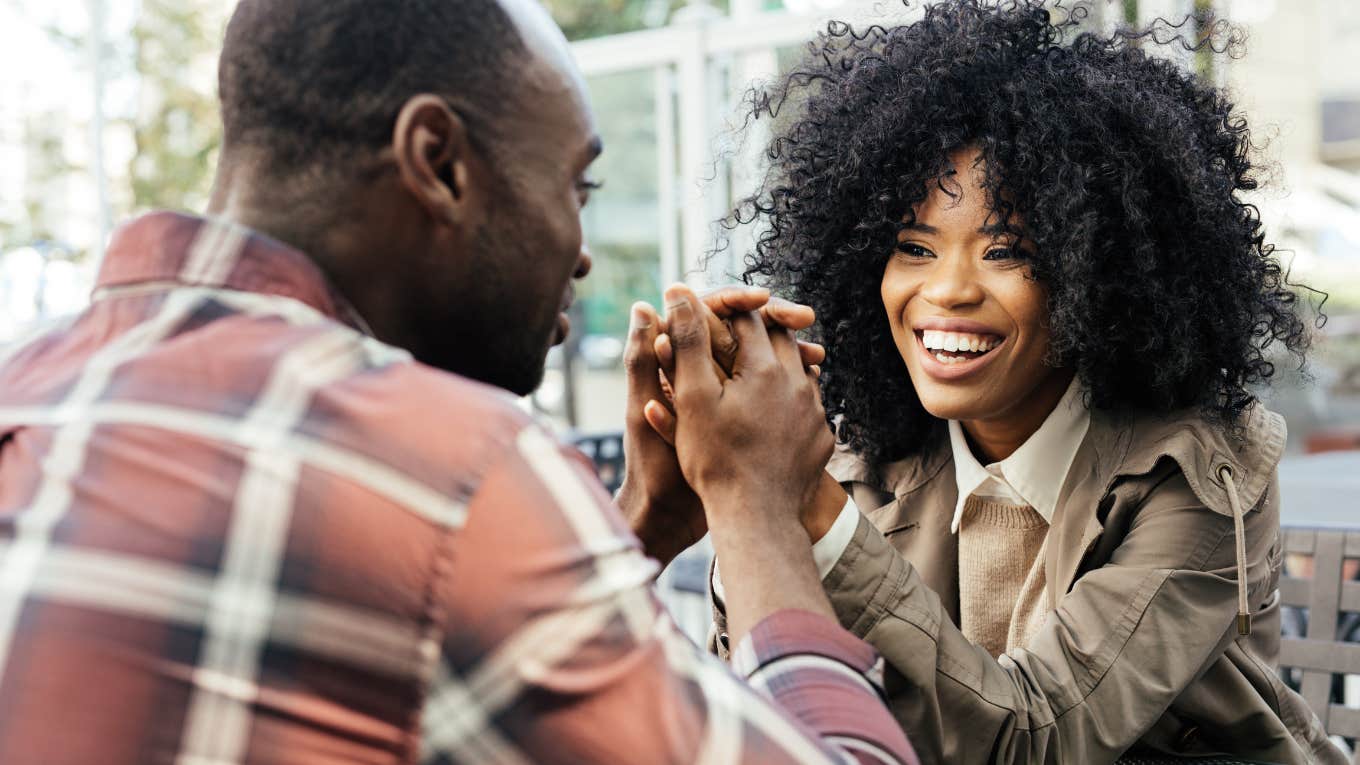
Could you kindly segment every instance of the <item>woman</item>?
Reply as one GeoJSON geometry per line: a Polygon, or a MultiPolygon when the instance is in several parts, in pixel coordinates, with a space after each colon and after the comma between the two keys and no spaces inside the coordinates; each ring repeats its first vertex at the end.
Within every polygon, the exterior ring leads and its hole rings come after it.
{"type": "Polygon", "coordinates": [[[842,444],[807,523],[828,592],[845,625],[884,654],[890,705],[924,761],[1109,763],[1128,750],[1231,754],[1273,762],[1343,761],[1303,702],[1277,679],[1279,510],[1275,471],[1285,441],[1283,420],[1258,404],[1248,389],[1273,375],[1265,350],[1278,345],[1301,360],[1308,338],[1255,210],[1239,196],[1255,187],[1247,127],[1225,94],[1146,50],[1149,35],[1079,35],[1078,19],[1055,20],[1035,2],[948,1],[930,6],[915,24],[857,32],[834,25],[802,64],[756,105],[756,116],[796,103],[768,148],[773,167],[761,191],[736,213],[764,224],[746,274],[817,310],[816,337],[829,351],[821,376],[825,402],[842,444]]]}

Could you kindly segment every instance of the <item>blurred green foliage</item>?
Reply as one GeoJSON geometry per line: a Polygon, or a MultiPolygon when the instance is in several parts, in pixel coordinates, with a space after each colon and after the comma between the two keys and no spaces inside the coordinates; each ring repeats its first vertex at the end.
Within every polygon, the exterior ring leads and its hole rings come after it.
{"type": "Polygon", "coordinates": [[[656,115],[656,76],[650,69],[593,77],[587,82],[602,134],[605,150],[590,172],[604,184],[583,212],[583,226],[595,263],[591,275],[578,287],[586,318],[585,333],[622,336],[626,333],[629,307],[634,300],[658,301],[662,290],[657,235],[659,170],[656,115]]]}
{"type": "Polygon", "coordinates": [[[17,219],[0,219],[0,253],[9,246],[39,241],[54,241],[60,239],[59,225],[60,221],[50,205],[55,187],[72,179],[73,174],[83,171],[82,167],[71,162],[66,155],[63,137],[65,115],[56,112],[28,114],[23,119],[22,138],[27,164],[25,172],[29,193],[24,194],[21,217],[17,219]]]}
{"type": "MultiPolygon", "coordinates": [[[[578,40],[663,26],[669,21],[672,13],[685,5],[687,0],[543,0],[544,4],[561,27],[569,40],[578,40]]],[[[721,11],[726,12],[728,0],[713,0],[711,5],[721,11]]]]}
{"type": "Polygon", "coordinates": [[[128,169],[134,212],[160,208],[201,208],[207,201],[221,139],[221,127],[215,91],[185,76],[188,72],[213,70],[225,20],[220,12],[221,3],[208,0],[142,0],[142,11],[133,32],[133,66],[143,94],[140,113],[130,119],[136,150],[128,169]]]}

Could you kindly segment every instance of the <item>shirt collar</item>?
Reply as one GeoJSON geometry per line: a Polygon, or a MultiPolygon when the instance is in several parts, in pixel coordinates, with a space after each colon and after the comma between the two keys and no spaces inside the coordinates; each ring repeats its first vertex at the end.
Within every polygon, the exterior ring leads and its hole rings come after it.
{"type": "Polygon", "coordinates": [[[952,420],[948,422],[958,495],[951,531],[958,532],[966,499],[990,485],[1002,495],[1010,495],[1034,508],[1047,522],[1051,522],[1056,510],[1059,493],[1090,424],[1090,414],[1083,401],[1080,382],[1074,377],[1065,394],[1037,431],[1007,458],[984,467],[975,457],[968,445],[960,423],[952,420]]]}
{"type": "Polygon", "coordinates": [[[334,319],[341,321],[368,335],[373,335],[354,308],[340,295],[313,260],[299,250],[240,225],[217,218],[206,218],[172,212],[155,212],[136,219],[119,228],[112,237],[98,275],[94,296],[95,301],[127,289],[160,285],[209,287],[281,296],[297,300],[334,319]]]}

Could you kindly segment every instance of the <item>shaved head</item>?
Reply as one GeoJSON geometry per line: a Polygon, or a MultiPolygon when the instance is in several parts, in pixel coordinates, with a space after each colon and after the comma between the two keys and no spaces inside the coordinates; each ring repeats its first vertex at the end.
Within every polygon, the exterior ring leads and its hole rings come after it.
{"type": "MultiPolygon", "coordinates": [[[[517,81],[517,64],[527,52],[517,24],[498,0],[241,0],[231,20],[221,54],[219,80],[226,152],[245,146],[267,166],[280,173],[355,160],[357,152],[380,149],[391,140],[394,120],[405,102],[421,92],[445,96],[468,124],[472,139],[489,143],[497,131],[492,129],[517,81]]],[[[537,30],[537,36],[552,39],[552,35],[537,30]]]]}

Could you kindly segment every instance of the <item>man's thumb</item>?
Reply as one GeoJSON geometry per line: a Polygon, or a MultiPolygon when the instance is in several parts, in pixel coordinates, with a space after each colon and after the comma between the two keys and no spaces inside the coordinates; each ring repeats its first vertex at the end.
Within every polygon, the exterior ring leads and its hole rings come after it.
{"type": "Polygon", "coordinates": [[[673,382],[678,398],[688,389],[700,388],[709,389],[722,386],[713,370],[707,324],[698,309],[698,299],[689,288],[682,284],[676,284],[666,290],[667,326],[675,361],[675,378],[673,382]]]}

